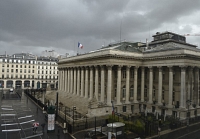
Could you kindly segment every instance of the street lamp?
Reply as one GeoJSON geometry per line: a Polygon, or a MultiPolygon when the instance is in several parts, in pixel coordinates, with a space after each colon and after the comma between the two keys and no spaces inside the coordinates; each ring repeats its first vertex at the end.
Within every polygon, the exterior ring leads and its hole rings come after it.
{"type": "Polygon", "coordinates": [[[188,118],[187,121],[187,126],[189,126],[189,115],[190,117],[189,112],[189,107],[191,104],[191,100],[187,100],[186,102],[188,107],[187,118],[188,118]]]}
{"type": "Polygon", "coordinates": [[[76,106],[73,106],[73,133],[74,131],[74,111],[76,111],[76,106]]]}

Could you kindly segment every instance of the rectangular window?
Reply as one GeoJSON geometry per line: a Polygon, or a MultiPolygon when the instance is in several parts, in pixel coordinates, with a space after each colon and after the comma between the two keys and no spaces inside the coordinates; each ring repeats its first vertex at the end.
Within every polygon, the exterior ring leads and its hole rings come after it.
{"type": "Polygon", "coordinates": [[[22,69],[20,69],[20,73],[22,73],[22,69]]]}
{"type": "Polygon", "coordinates": [[[126,78],[126,70],[123,70],[122,73],[122,78],[126,78]]]}
{"type": "Polygon", "coordinates": [[[7,64],[7,67],[9,67],[9,64],[7,64]]]}
{"type": "Polygon", "coordinates": [[[4,72],[4,69],[2,69],[2,72],[4,72]]]}
{"type": "Polygon", "coordinates": [[[22,65],[20,65],[20,68],[22,68],[22,65]]]}
{"type": "Polygon", "coordinates": [[[16,65],[16,68],[18,68],[18,65],[16,65]]]}
{"type": "Polygon", "coordinates": [[[7,69],[7,72],[9,72],[9,69],[7,69]]]}
{"type": "Polygon", "coordinates": [[[123,112],[126,112],[126,106],[123,106],[123,112]]]}
{"type": "Polygon", "coordinates": [[[26,73],[26,69],[24,69],[24,73],[26,73]]]}
{"type": "Polygon", "coordinates": [[[16,73],[18,73],[18,69],[16,69],[16,73]]]}
{"type": "Polygon", "coordinates": [[[34,73],[34,70],[32,70],[32,73],[34,73]]]}
{"type": "Polygon", "coordinates": [[[26,79],[26,75],[24,75],[24,79],[26,79]]]}

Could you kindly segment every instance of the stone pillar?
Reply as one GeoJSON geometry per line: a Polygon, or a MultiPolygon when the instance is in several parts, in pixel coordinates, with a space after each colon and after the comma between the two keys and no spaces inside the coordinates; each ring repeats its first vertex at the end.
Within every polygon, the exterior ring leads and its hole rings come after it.
{"type": "Polygon", "coordinates": [[[121,97],[121,70],[122,66],[120,65],[118,65],[117,78],[117,105],[120,105],[121,103],[120,99],[121,97]]]}
{"type": "Polygon", "coordinates": [[[58,75],[58,90],[61,90],[61,72],[59,68],[58,75]]]}
{"type": "Polygon", "coordinates": [[[126,102],[124,103],[129,104],[130,102],[129,103],[130,94],[130,67],[132,66],[126,66],[126,102]]]}
{"type": "Polygon", "coordinates": [[[82,66],[81,71],[81,97],[85,96],[84,95],[84,68],[82,66]]]}
{"type": "MultiPolygon", "coordinates": [[[[60,89],[62,92],[62,69],[60,69],[60,89]]],[[[41,82],[41,81],[40,80],[40,82],[41,82]]],[[[41,86],[40,87],[41,89],[41,86]]]]}
{"type": "Polygon", "coordinates": [[[173,91],[173,67],[169,67],[169,91],[168,96],[169,94],[168,99],[168,107],[172,107],[172,97],[173,93],[172,95],[173,91]]]}
{"type": "Polygon", "coordinates": [[[188,79],[188,94],[187,99],[192,101],[193,91],[193,67],[191,67],[189,68],[188,79]]]}
{"type": "Polygon", "coordinates": [[[65,91],[65,70],[63,68],[62,75],[62,91],[65,91]]]}
{"type": "Polygon", "coordinates": [[[163,87],[162,82],[163,78],[162,67],[158,67],[159,69],[159,75],[158,79],[159,77],[158,82],[158,105],[162,105],[162,85],[163,87]]]}
{"type": "Polygon", "coordinates": [[[85,98],[88,98],[88,84],[89,86],[88,79],[88,67],[86,67],[85,70],[85,98]]]}
{"type": "Polygon", "coordinates": [[[68,82],[67,87],[68,85],[67,90],[69,91],[67,91],[69,94],[70,90],[70,81],[71,83],[70,78],[70,68],[68,68],[67,73],[68,71],[68,75],[67,79],[68,77],[68,82]]]}
{"type": "Polygon", "coordinates": [[[152,98],[153,84],[153,67],[149,67],[149,103],[152,103],[152,98]]]}
{"type": "Polygon", "coordinates": [[[90,70],[90,99],[94,98],[93,97],[93,93],[94,93],[93,89],[94,85],[93,76],[93,67],[91,65],[90,70]]]}
{"type": "Polygon", "coordinates": [[[78,71],[77,76],[77,95],[80,96],[80,67],[78,67],[77,71],[78,69],[77,73],[78,71]]]}
{"type": "Polygon", "coordinates": [[[75,95],[77,92],[76,88],[77,82],[77,77],[76,79],[77,73],[77,71],[75,67],[74,69],[74,87],[73,92],[74,90],[73,94],[75,95]]]}
{"type": "Polygon", "coordinates": [[[195,72],[194,75],[195,73],[194,80],[194,90],[193,101],[195,105],[196,103],[196,106],[199,106],[199,68],[197,68],[199,67],[195,68],[195,72]]]}
{"type": "Polygon", "coordinates": [[[67,78],[68,74],[67,71],[67,67],[65,70],[65,92],[67,92],[67,88],[68,88],[67,84],[68,82],[67,78]]]}
{"type": "MultiPolygon", "coordinates": [[[[22,80],[22,89],[24,89],[24,80],[22,80]]],[[[4,88],[6,88],[6,82],[4,82],[4,88]]],[[[42,86],[39,87],[42,88],[42,86]]]]}
{"type": "Polygon", "coordinates": [[[180,100],[180,108],[186,108],[186,93],[185,90],[186,92],[185,84],[186,86],[185,81],[185,73],[186,75],[185,70],[186,72],[186,67],[181,67],[181,85],[180,100]]]}
{"type": "Polygon", "coordinates": [[[70,73],[71,73],[70,78],[70,83],[71,81],[70,88],[70,93],[73,94],[73,68],[71,68],[70,73]]]}
{"type": "Polygon", "coordinates": [[[98,80],[99,77],[98,66],[95,66],[95,96],[98,102],[98,97],[99,83],[99,78],[98,80]]]}
{"type": "Polygon", "coordinates": [[[141,67],[141,102],[144,102],[144,85],[145,71],[145,67],[141,67]]]}
{"type": "MultiPolygon", "coordinates": [[[[15,82],[17,81],[13,80],[13,86],[14,90],[16,87],[16,83],[15,82]]],[[[2,85],[1,86],[2,88],[2,85]]]]}
{"type": "Polygon", "coordinates": [[[101,102],[104,102],[104,98],[105,94],[104,96],[105,92],[105,73],[104,66],[101,66],[101,102]]]}
{"type": "Polygon", "coordinates": [[[134,103],[135,103],[139,102],[137,100],[137,86],[138,72],[138,68],[136,65],[134,68],[134,103]]]}
{"type": "Polygon", "coordinates": [[[113,88],[112,85],[112,65],[108,65],[107,68],[108,68],[108,72],[107,85],[107,105],[112,106],[111,100],[112,88],[113,88]]]}

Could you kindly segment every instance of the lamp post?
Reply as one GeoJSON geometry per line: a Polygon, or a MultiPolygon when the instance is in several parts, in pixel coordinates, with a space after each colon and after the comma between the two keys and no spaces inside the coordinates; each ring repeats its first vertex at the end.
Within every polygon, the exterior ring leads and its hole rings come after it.
{"type": "Polygon", "coordinates": [[[74,131],[74,111],[76,111],[76,106],[73,106],[73,133],[74,131]]]}
{"type": "Polygon", "coordinates": [[[190,118],[189,113],[189,107],[191,104],[191,100],[187,100],[186,102],[188,107],[187,118],[187,126],[189,126],[189,116],[190,118]]]}

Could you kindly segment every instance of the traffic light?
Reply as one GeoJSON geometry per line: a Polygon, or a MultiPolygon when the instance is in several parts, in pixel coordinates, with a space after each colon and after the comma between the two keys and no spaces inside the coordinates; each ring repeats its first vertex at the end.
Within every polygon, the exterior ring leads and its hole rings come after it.
{"type": "Polygon", "coordinates": [[[73,106],[73,110],[76,111],[76,106],[73,106]]]}

